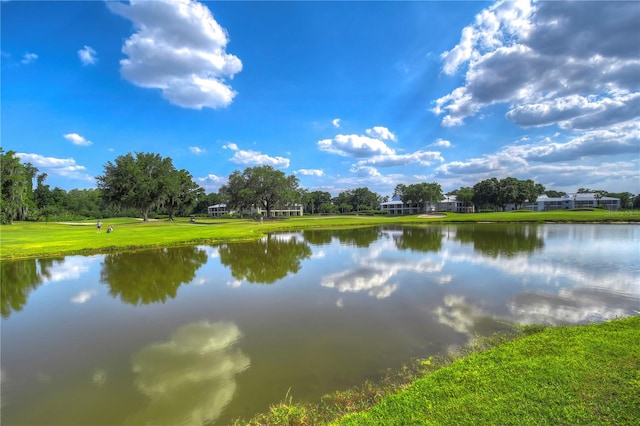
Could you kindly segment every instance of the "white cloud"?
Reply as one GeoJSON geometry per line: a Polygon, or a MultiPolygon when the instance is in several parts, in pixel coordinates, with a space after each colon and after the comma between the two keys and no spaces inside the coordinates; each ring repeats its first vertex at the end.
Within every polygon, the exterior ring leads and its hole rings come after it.
{"type": "Polygon", "coordinates": [[[64,138],[71,142],[75,145],[80,146],[89,146],[93,144],[93,142],[86,139],[82,136],[76,133],[69,133],[63,135],[64,138]]]}
{"type": "Polygon", "coordinates": [[[269,165],[278,168],[286,168],[290,165],[290,160],[286,158],[278,156],[273,157],[253,150],[242,150],[234,143],[228,143],[222,147],[236,152],[230,160],[233,163],[243,165],[269,165]]]}
{"type": "Polygon", "coordinates": [[[452,143],[450,141],[443,139],[439,138],[432,144],[430,145],[433,146],[444,148],[448,148],[452,147],[452,143]]]}
{"type": "Polygon", "coordinates": [[[286,168],[290,165],[290,160],[286,158],[278,156],[272,157],[266,154],[251,150],[238,150],[231,159],[230,161],[236,164],[243,165],[269,165],[278,168],[286,168]]]}
{"type": "Polygon", "coordinates": [[[77,164],[73,158],[62,159],[51,157],[45,157],[39,154],[23,153],[15,153],[23,162],[28,162],[32,164],[42,172],[45,172],[51,176],[60,176],[62,177],[95,183],[95,178],[85,173],[86,167],[77,164]]]}
{"type": "Polygon", "coordinates": [[[472,185],[481,180],[493,177],[515,176],[521,179],[530,178],[552,189],[575,191],[578,187],[601,185],[612,191],[629,189],[623,186],[631,184],[635,187],[640,179],[640,170],[636,156],[634,161],[622,160],[640,151],[640,122],[636,121],[615,125],[605,129],[597,129],[580,133],[571,137],[560,135],[533,142],[526,138],[527,143],[505,146],[496,152],[462,161],[454,161],[443,164],[435,169],[437,178],[441,180],[451,177],[461,180],[458,184],[472,185]],[[603,163],[602,158],[612,159],[603,163]]]}
{"type": "Polygon", "coordinates": [[[214,174],[210,174],[205,177],[199,177],[195,179],[199,185],[205,189],[208,193],[213,192],[218,192],[221,186],[226,185],[228,177],[221,177],[214,174]]]}
{"type": "Polygon", "coordinates": [[[189,149],[191,152],[197,155],[199,155],[205,153],[206,151],[205,149],[195,146],[190,146],[189,149]]]}
{"type": "Polygon", "coordinates": [[[94,65],[97,61],[97,56],[96,52],[92,47],[85,45],[82,49],[78,50],[78,56],[80,60],[84,66],[90,65],[94,65]]]}
{"type": "Polygon", "coordinates": [[[229,40],[226,31],[216,21],[208,8],[200,3],[192,0],[160,1],[131,0],[128,4],[117,2],[107,2],[107,6],[114,12],[132,21],[136,32],[123,44],[122,51],[128,57],[120,61],[122,76],[139,87],[160,89],[164,97],[171,103],[182,107],[196,109],[225,107],[231,103],[236,94],[226,82],[243,69],[239,58],[226,52],[226,47],[229,40]]]}
{"type": "Polygon", "coordinates": [[[406,154],[397,154],[379,155],[366,159],[358,161],[355,166],[360,167],[368,165],[383,167],[402,166],[410,164],[419,164],[424,166],[428,166],[432,164],[436,161],[444,162],[444,158],[442,157],[440,152],[434,151],[415,151],[417,152],[406,154]]]}
{"type": "Polygon", "coordinates": [[[332,139],[325,139],[318,142],[318,146],[321,151],[337,154],[342,156],[363,157],[367,157],[379,154],[393,154],[396,152],[386,145],[382,140],[362,135],[357,135],[353,134],[349,135],[338,134],[332,139]]]}
{"type": "Polygon", "coordinates": [[[223,146],[224,149],[229,149],[235,151],[237,151],[239,149],[237,145],[238,144],[232,143],[228,143],[223,146]]]}
{"type": "Polygon", "coordinates": [[[444,72],[451,75],[467,64],[464,85],[437,99],[432,112],[444,115],[441,123],[445,126],[461,125],[466,117],[474,116],[483,108],[498,103],[508,103],[510,107],[507,117],[522,126],[537,126],[557,124],[565,128],[586,130],[608,126],[640,117],[639,97],[640,69],[637,41],[640,37],[640,6],[634,2],[532,2],[524,1],[500,1],[476,15],[475,23],[463,29],[459,44],[442,55],[444,72]]]}
{"type": "Polygon", "coordinates": [[[296,171],[293,173],[306,176],[319,176],[317,177],[323,176],[324,173],[323,170],[317,169],[300,169],[296,171]]]}
{"type": "Polygon", "coordinates": [[[366,133],[370,136],[383,140],[397,141],[395,134],[385,127],[379,126],[375,126],[372,128],[366,129],[366,133]]]}
{"type": "Polygon", "coordinates": [[[32,63],[36,60],[38,59],[38,54],[28,52],[24,54],[20,62],[25,65],[28,64],[32,63]]]}
{"type": "Polygon", "coordinates": [[[339,118],[335,118],[337,119],[332,120],[332,123],[335,128],[339,128],[340,127],[340,123],[341,119],[339,118]]]}
{"type": "Polygon", "coordinates": [[[351,167],[350,171],[357,174],[360,177],[379,178],[383,175],[374,167],[365,165],[360,165],[356,164],[351,167]]]}

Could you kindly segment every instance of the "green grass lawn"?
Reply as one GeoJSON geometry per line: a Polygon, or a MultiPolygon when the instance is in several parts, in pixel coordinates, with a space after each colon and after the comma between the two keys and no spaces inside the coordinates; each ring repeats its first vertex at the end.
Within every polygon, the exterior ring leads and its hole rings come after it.
{"type": "Polygon", "coordinates": [[[439,217],[401,216],[308,216],[266,221],[262,224],[253,220],[199,218],[194,224],[184,217],[172,222],[165,220],[144,222],[130,218],[103,219],[102,233],[96,233],[95,220],[69,223],[17,222],[12,225],[0,225],[0,259],[8,259],[108,252],[119,250],[187,244],[207,243],[258,238],[268,232],[317,228],[354,227],[393,224],[411,224],[416,225],[434,223],[479,222],[599,222],[640,221],[640,211],[612,212],[597,209],[590,211],[513,212],[464,214],[448,213],[439,217]],[[107,235],[106,230],[112,224],[116,231],[107,235]]]}
{"type": "Polygon", "coordinates": [[[411,373],[407,382],[405,369],[398,373],[399,378],[386,381],[392,383],[367,384],[357,389],[325,396],[320,403],[292,403],[290,398],[248,421],[238,420],[235,425],[419,425],[636,425],[640,417],[640,316],[591,325],[564,327],[531,327],[520,335],[489,338],[491,349],[485,350],[483,345],[468,348],[466,355],[454,357],[429,369],[430,359],[416,364],[426,366],[423,371],[411,373]]]}
{"type": "Polygon", "coordinates": [[[562,425],[593,424],[637,425],[640,418],[640,316],[596,325],[554,328],[499,346],[494,349],[464,358],[415,382],[405,390],[385,398],[369,410],[339,419],[335,424],[344,425],[370,425],[374,424],[395,425],[420,424],[462,425],[499,424],[539,424],[562,425]]]}

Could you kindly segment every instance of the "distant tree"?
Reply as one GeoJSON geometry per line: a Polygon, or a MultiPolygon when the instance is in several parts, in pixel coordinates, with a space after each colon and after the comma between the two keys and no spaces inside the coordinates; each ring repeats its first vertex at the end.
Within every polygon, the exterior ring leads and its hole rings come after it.
{"type": "Polygon", "coordinates": [[[197,203],[193,209],[193,213],[198,214],[203,214],[208,213],[208,207],[214,205],[219,204],[224,202],[224,198],[220,194],[213,192],[200,197],[198,199],[197,203]]]}
{"type": "Polygon", "coordinates": [[[525,202],[535,203],[537,199],[540,195],[544,193],[544,187],[540,184],[536,184],[533,180],[530,179],[526,180],[518,180],[517,185],[518,191],[514,202],[516,209],[521,208],[525,202]]]}
{"type": "Polygon", "coordinates": [[[557,198],[562,197],[567,195],[567,193],[565,192],[552,190],[548,190],[543,193],[548,197],[553,198],[557,198]]]}
{"type": "Polygon", "coordinates": [[[632,208],[635,209],[640,209],[640,194],[639,194],[633,199],[632,208]]]}
{"type": "Polygon", "coordinates": [[[402,190],[401,200],[405,203],[413,204],[412,203],[418,204],[421,210],[425,210],[426,206],[440,201],[444,198],[440,184],[436,183],[424,183],[412,184],[404,187],[402,190]]]}
{"type": "Polygon", "coordinates": [[[331,195],[329,192],[321,191],[315,191],[311,192],[305,191],[302,195],[302,201],[306,213],[315,214],[319,210],[319,206],[325,203],[331,203],[331,195]]]}
{"type": "Polygon", "coordinates": [[[624,209],[628,209],[633,208],[633,203],[634,195],[631,193],[627,192],[624,192],[620,193],[606,193],[605,196],[610,197],[616,198],[620,199],[620,208],[624,209]]]}
{"type": "Polygon", "coordinates": [[[319,205],[319,212],[321,213],[328,214],[332,214],[336,213],[340,210],[337,206],[330,202],[325,202],[319,205]]]}
{"type": "Polygon", "coordinates": [[[267,165],[250,168],[246,168],[243,172],[235,171],[231,174],[226,185],[221,188],[221,193],[228,197],[228,203],[230,207],[241,211],[256,205],[266,210],[267,216],[271,216],[271,210],[277,206],[298,201],[299,196],[298,191],[299,181],[294,175],[287,176],[282,172],[267,165]]]}
{"type": "Polygon", "coordinates": [[[181,210],[186,214],[196,203],[199,198],[204,196],[204,189],[195,183],[191,175],[188,171],[182,169],[177,171],[173,171],[170,175],[168,180],[166,200],[164,201],[164,205],[167,210],[170,222],[174,219],[174,215],[176,211],[181,210]]]}
{"type": "Polygon", "coordinates": [[[392,195],[393,198],[399,198],[401,199],[407,186],[404,184],[398,184],[394,189],[394,191],[392,195]]]}
{"type": "Polygon", "coordinates": [[[474,204],[482,208],[490,207],[493,208],[498,205],[498,201],[499,183],[496,177],[481,181],[475,184],[473,188],[474,193],[473,200],[474,204]]]}
{"type": "Polygon", "coordinates": [[[543,185],[535,183],[533,180],[521,180],[512,177],[509,177],[499,180],[495,178],[487,179],[477,183],[473,188],[473,203],[482,207],[499,207],[504,211],[508,205],[513,204],[516,208],[520,208],[526,201],[535,202],[538,196],[544,193],[545,189],[543,185]]]}
{"type": "Polygon", "coordinates": [[[45,183],[47,176],[46,172],[37,176],[37,185],[33,192],[34,202],[38,210],[40,216],[44,216],[48,222],[49,217],[57,213],[58,209],[54,202],[53,195],[51,191],[50,186],[45,183]]]}
{"type": "Polygon", "coordinates": [[[19,157],[15,156],[15,151],[8,151],[5,153],[0,146],[0,173],[1,177],[0,222],[5,223],[12,224],[14,220],[26,220],[29,216],[31,210],[35,211],[36,207],[33,198],[33,182],[38,170],[29,163],[22,164],[19,157]]]}
{"type": "Polygon", "coordinates": [[[358,211],[363,210],[373,210],[379,208],[379,200],[380,196],[376,193],[371,191],[368,187],[360,187],[353,190],[352,195],[351,205],[358,211]]]}
{"type": "Polygon", "coordinates": [[[474,196],[474,192],[473,188],[469,187],[462,187],[457,191],[456,198],[457,200],[462,202],[465,203],[472,203],[473,198],[474,196]]]}
{"type": "Polygon", "coordinates": [[[507,205],[512,204],[516,204],[516,208],[519,199],[520,187],[518,179],[511,177],[507,177],[499,181],[498,190],[498,198],[497,203],[503,211],[506,210],[507,205]]]}
{"type": "Polygon", "coordinates": [[[579,188],[577,191],[577,193],[589,193],[598,194],[601,196],[605,196],[607,193],[607,191],[601,190],[595,190],[587,188],[579,188]]]}
{"type": "Polygon", "coordinates": [[[169,194],[170,180],[175,170],[171,158],[162,158],[159,154],[145,153],[136,153],[135,158],[131,153],[117,157],[114,163],[108,162],[104,167],[104,174],[96,178],[104,200],[109,204],[136,209],[141,213],[144,221],[148,220],[149,212],[163,205],[169,194]]]}
{"type": "Polygon", "coordinates": [[[339,206],[342,213],[346,213],[350,211],[371,210],[378,209],[382,197],[378,194],[372,191],[367,187],[360,187],[356,189],[344,191],[338,194],[338,196],[332,199],[333,204],[339,206]]]}

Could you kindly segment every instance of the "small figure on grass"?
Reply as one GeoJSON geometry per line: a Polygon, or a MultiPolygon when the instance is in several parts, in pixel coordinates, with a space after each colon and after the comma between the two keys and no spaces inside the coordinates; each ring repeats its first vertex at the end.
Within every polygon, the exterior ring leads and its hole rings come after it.
{"type": "Polygon", "coordinates": [[[99,219],[96,225],[97,229],[97,233],[100,233],[101,231],[102,223],[99,219]]]}
{"type": "Polygon", "coordinates": [[[107,233],[109,233],[113,232],[114,228],[113,230],[113,226],[109,226],[108,230],[107,228],[107,233]]]}

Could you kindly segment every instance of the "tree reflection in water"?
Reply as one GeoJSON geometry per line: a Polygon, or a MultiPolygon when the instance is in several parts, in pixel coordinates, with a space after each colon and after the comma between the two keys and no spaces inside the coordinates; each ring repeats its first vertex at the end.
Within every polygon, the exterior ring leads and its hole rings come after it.
{"type": "Polygon", "coordinates": [[[510,224],[512,225],[498,224],[475,224],[473,225],[461,225],[456,227],[455,232],[455,239],[463,243],[469,243],[473,244],[475,250],[486,256],[493,257],[503,256],[512,257],[524,252],[531,253],[544,247],[543,239],[537,233],[538,227],[534,225],[510,224]]]}
{"type": "Polygon", "coordinates": [[[312,252],[308,244],[293,237],[285,238],[276,234],[271,234],[259,240],[251,242],[225,244],[220,246],[219,253],[221,263],[230,268],[232,276],[238,280],[245,280],[251,283],[260,283],[271,284],[291,273],[297,273],[301,267],[301,260],[309,258],[312,252]]]}
{"type": "Polygon", "coordinates": [[[180,285],[192,281],[197,270],[208,261],[206,251],[198,247],[191,246],[172,248],[147,250],[134,252],[126,252],[106,255],[102,267],[100,278],[100,282],[109,286],[109,293],[114,297],[118,296],[124,302],[134,305],[164,302],[169,298],[175,298],[180,285]]]}
{"type": "Polygon", "coordinates": [[[31,259],[12,261],[3,261],[0,266],[0,311],[3,318],[8,318],[12,312],[16,312],[21,311],[26,304],[29,294],[34,290],[42,283],[51,277],[50,268],[64,262],[64,258],[47,258],[45,259],[31,259]]]}
{"type": "Polygon", "coordinates": [[[394,240],[398,249],[415,251],[420,252],[437,252],[442,248],[443,231],[441,227],[437,226],[435,227],[401,227],[402,234],[398,235],[394,235],[394,240]]]}

